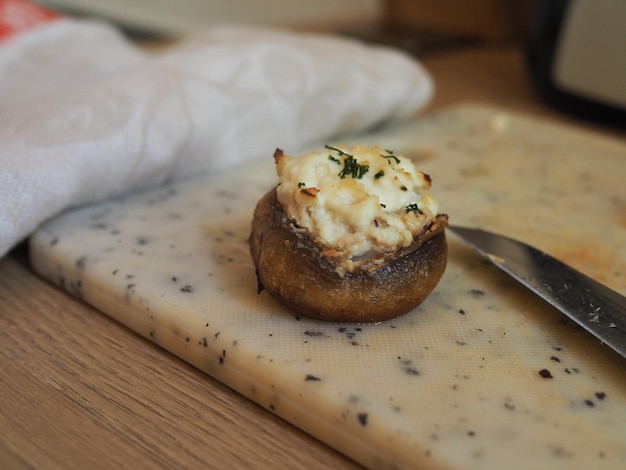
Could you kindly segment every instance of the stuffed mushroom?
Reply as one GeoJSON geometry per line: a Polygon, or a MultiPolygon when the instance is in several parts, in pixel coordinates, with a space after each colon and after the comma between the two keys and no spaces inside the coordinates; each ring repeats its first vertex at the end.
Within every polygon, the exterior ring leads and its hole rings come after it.
{"type": "Polygon", "coordinates": [[[421,303],[437,285],[446,267],[447,251],[445,232],[448,216],[440,213],[437,203],[428,192],[432,181],[427,174],[416,170],[411,160],[379,147],[363,147],[326,146],[323,151],[315,151],[300,157],[290,157],[278,148],[274,154],[279,183],[259,201],[254,211],[250,240],[250,251],[256,270],[259,292],[264,290],[286,307],[301,315],[326,320],[352,322],[376,322],[392,318],[410,311],[421,303]]]}

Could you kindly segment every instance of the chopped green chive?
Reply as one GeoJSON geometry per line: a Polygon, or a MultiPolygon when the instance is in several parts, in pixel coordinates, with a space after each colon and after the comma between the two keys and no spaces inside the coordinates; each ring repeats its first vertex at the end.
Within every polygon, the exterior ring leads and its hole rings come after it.
{"type": "MultiPolygon", "coordinates": [[[[354,156],[347,153],[337,148],[325,144],[325,148],[338,152],[341,156],[345,157],[343,162],[344,168],[339,172],[338,176],[343,179],[347,177],[351,177],[357,179],[361,179],[369,170],[369,166],[365,164],[359,164],[357,160],[354,156]]],[[[329,159],[338,163],[341,162],[329,154],[329,159]]]]}
{"type": "Polygon", "coordinates": [[[405,208],[405,212],[407,213],[412,212],[422,213],[422,211],[421,211],[416,203],[410,203],[412,204],[408,204],[405,208]]]}
{"type": "Polygon", "coordinates": [[[389,149],[385,150],[387,153],[387,155],[379,155],[383,158],[387,159],[388,163],[390,159],[396,160],[395,161],[395,163],[399,165],[400,161],[398,157],[394,155],[394,151],[392,150],[387,150],[389,149]]]}
{"type": "Polygon", "coordinates": [[[340,149],[329,145],[325,145],[325,148],[331,150],[335,151],[341,155],[344,156],[353,156],[345,152],[340,149]]]}
{"type": "Polygon", "coordinates": [[[357,159],[350,155],[344,159],[344,167],[338,175],[341,178],[351,177],[355,179],[361,179],[369,170],[369,166],[367,165],[357,163],[357,159]]]}

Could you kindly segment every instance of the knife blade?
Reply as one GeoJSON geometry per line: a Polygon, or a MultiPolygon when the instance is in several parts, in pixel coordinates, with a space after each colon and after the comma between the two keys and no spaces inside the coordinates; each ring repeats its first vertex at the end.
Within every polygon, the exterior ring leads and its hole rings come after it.
{"type": "Polygon", "coordinates": [[[521,283],[597,338],[626,359],[626,297],[598,282],[546,253],[518,240],[479,229],[455,226],[450,226],[449,229],[492,263],[521,283]]]}

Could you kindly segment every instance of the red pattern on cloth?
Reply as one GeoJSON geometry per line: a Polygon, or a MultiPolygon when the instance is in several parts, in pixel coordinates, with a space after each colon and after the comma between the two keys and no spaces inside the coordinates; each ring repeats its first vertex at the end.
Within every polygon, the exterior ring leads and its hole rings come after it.
{"type": "Polygon", "coordinates": [[[26,0],[0,0],[0,42],[16,34],[30,29],[42,23],[54,21],[61,16],[54,11],[44,7],[36,3],[26,0]]]}

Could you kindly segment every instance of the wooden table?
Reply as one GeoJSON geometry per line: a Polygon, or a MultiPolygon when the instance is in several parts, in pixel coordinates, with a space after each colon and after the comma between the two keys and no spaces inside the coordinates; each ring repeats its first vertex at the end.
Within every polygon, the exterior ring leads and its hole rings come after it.
{"type": "MultiPolygon", "coordinates": [[[[358,468],[356,464],[309,436],[90,307],[37,277],[28,266],[26,246],[21,245],[0,261],[0,468],[30,468],[199,468],[358,468]]],[[[523,55],[516,46],[475,46],[447,50],[423,57],[422,62],[433,74],[438,89],[428,112],[465,101],[476,101],[590,127],[588,123],[578,122],[546,107],[535,96],[524,68],[523,55]]],[[[620,132],[595,126],[597,131],[624,137],[620,132]]]]}

